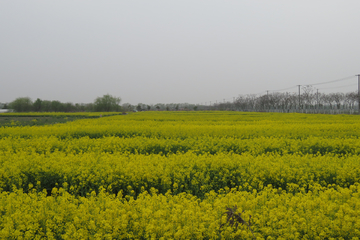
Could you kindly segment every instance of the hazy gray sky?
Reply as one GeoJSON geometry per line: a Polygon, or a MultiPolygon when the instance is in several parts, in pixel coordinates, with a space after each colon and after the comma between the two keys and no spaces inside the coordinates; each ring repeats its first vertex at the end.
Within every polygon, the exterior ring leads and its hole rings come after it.
{"type": "MultiPolygon", "coordinates": [[[[287,0],[257,1],[167,0],[138,1],[134,0],[83,1],[63,0],[54,1],[42,0],[2,0],[0,4],[0,102],[9,102],[19,97],[39,98],[45,100],[59,100],[63,102],[83,103],[92,102],[97,97],[108,93],[122,98],[122,102],[155,104],[160,103],[200,103],[233,98],[240,94],[257,93],[304,84],[330,81],[360,73],[360,0],[314,0],[291,1],[287,0]]],[[[318,85],[321,91],[330,91],[324,88],[352,85],[331,91],[353,91],[357,89],[357,77],[349,80],[327,85],[318,85]]],[[[297,91],[295,87],[287,91],[297,91]]]]}

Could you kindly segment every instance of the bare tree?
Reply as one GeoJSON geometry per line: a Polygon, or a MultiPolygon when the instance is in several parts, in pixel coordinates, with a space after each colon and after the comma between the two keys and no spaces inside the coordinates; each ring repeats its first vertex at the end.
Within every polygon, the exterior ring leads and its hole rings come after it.
{"type": "Polygon", "coordinates": [[[346,101],[348,105],[349,103],[350,108],[353,109],[355,108],[355,103],[359,102],[358,101],[358,93],[356,92],[348,92],[350,93],[346,93],[345,96],[345,103],[346,101]]]}
{"type": "Polygon", "coordinates": [[[314,88],[310,85],[306,85],[308,86],[303,86],[302,89],[301,99],[303,104],[306,106],[304,107],[310,107],[314,105],[314,101],[316,98],[315,99],[314,88]]]}
{"type": "Polygon", "coordinates": [[[331,93],[330,95],[335,103],[338,110],[339,108],[340,110],[342,103],[343,105],[343,101],[345,100],[345,97],[343,93],[331,93]]]}

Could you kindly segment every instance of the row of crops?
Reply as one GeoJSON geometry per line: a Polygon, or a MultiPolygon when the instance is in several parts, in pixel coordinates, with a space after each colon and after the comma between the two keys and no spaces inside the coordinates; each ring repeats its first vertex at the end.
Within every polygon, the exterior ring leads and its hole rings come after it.
{"type": "Polygon", "coordinates": [[[89,118],[98,118],[104,116],[109,116],[118,115],[122,113],[96,112],[98,113],[91,112],[69,113],[64,113],[58,112],[50,113],[46,112],[38,113],[33,113],[0,113],[0,127],[28,126],[35,126],[48,125],[60,123],[64,123],[80,119],[89,118]]]}
{"type": "Polygon", "coordinates": [[[84,119],[54,125],[0,127],[0,238],[33,239],[253,239],[358,239],[360,235],[360,160],[360,125],[358,116],[220,112],[141,112],[127,115],[110,116],[94,119],[84,119]]]}

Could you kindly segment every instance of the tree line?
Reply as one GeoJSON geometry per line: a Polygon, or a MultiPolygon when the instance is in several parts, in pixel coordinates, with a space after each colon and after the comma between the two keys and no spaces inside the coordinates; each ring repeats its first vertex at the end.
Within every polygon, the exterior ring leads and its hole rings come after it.
{"type": "Polygon", "coordinates": [[[70,102],[63,103],[57,100],[50,101],[48,100],[42,100],[38,98],[33,102],[30,97],[20,97],[9,103],[3,105],[3,109],[12,109],[17,112],[117,112],[122,111],[120,104],[121,98],[107,94],[96,98],[93,103],[78,103],[74,104],[70,102]]]}
{"type": "Polygon", "coordinates": [[[64,103],[57,101],[50,101],[38,99],[33,103],[30,98],[26,97],[18,98],[12,102],[4,106],[4,108],[14,109],[17,112],[27,112],[31,111],[38,112],[115,112],[124,111],[122,112],[138,111],[176,111],[211,110],[255,111],[297,112],[317,112],[330,113],[339,110],[346,110],[338,113],[356,113],[358,110],[359,95],[357,91],[345,93],[320,93],[311,86],[303,86],[300,93],[288,92],[282,93],[278,92],[261,95],[250,94],[240,96],[231,101],[213,104],[168,103],[148,104],[138,103],[136,106],[129,103],[125,103],[120,106],[121,99],[108,94],[101,97],[96,98],[93,103],[82,104],[64,103]]]}
{"type": "Polygon", "coordinates": [[[182,111],[197,110],[198,106],[194,104],[184,103],[173,103],[163,104],[165,103],[150,104],[138,103],[137,105],[133,105],[129,103],[124,103],[121,108],[125,111],[182,111]]]}
{"type": "Polygon", "coordinates": [[[257,97],[251,95],[238,97],[234,104],[237,109],[244,110],[249,109],[262,111],[263,110],[286,109],[290,110],[291,109],[328,109],[332,110],[341,109],[356,109],[358,105],[358,93],[356,92],[343,93],[339,92],[335,93],[320,93],[316,91],[313,87],[309,86],[304,86],[302,89],[301,94],[295,93],[281,93],[277,92],[275,93],[267,94],[257,97]]]}
{"type": "Polygon", "coordinates": [[[335,93],[320,93],[311,86],[302,86],[300,93],[288,92],[282,93],[278,92],[261,95],[250,94],[237,97],[233,101],[210,105],[200,105],[199,110],[226,110],[249,111],[264,111],[301,112],[305,112],[305,110],[315,110],[311,112],[323,110],[349,110],[349,112],[357,112],[359,100],[359,95],[357,91],[353,92],[343,93],[339,92],[335,93]]]}

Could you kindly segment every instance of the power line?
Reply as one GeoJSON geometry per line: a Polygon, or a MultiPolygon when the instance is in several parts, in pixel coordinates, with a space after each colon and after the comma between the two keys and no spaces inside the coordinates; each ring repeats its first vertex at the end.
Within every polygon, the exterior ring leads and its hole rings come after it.
{"type": "MultiPolygon", "coordinates": [[[[324,82],[309,84],[305,84],[293,86],[287,88],[275,90],[271,90],[263,91],[258,93],[252,94],[245,94],[248,95],[263,95],[269,92],[278,92],[288,90],[302,86],[313,86],[327,84],[336,82],[345,81],[353,78],[359,75],[353,75],[351,76],[350,76],[339,79],[324,82]]],[[[324,88],[320,88],[319,90],[328,89],[342,88],[345,87],[354,86],[358,84],[352,84],[350,85],[346,85],[335,87],[324,88]]],[[[216,103],[218,102],[219,104],[223,102],[221,100],[219,101],[215,100],[217,101],[212,101],[210,102],[216,103]]],[[[222,99],[225,101],[226,100],[233,99],[231,98],[222,99]]],[[[205,104],[206,106],[206,103],[205,104]]]]}
{"type": "Polygon", "coordinates": [[[350,76],[343,78],[335,80],[324,82],[312,84],[302,84],[305,85],[309,85],[313,86],[316,85],[320,85],[330,83],[342,81],[348,80],[357,76],[353,75],[351,76],[350,76]]]}
{"type": "MultiPolygon", "coordinates": [[[[352,78],[357,77],[353,75],[351,76],[350,76],[343,78],[330,81],[318,83],[310,84],[303,84],[300,86],[312,86],[326,84],[336,82],[348,80],[352,78]]],[[[277,92],[287,90],[298,87],[298,85],[296,86],[294,86],[282,89],[276,90],[270,90],[268,91],[277,92]]]]}
{"type": "Polygon", "coordinates": [[[351,86],[355,86],[359,84],[349,84],[351,85],[346,85],[334,87],[323,88],[319,88],[319,90],[328,89],[342,88],[351,86]]]}

